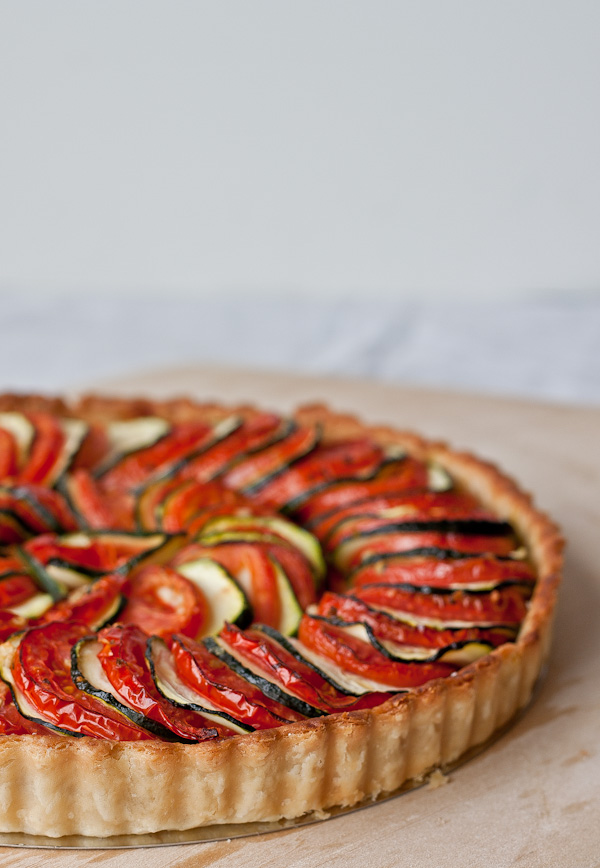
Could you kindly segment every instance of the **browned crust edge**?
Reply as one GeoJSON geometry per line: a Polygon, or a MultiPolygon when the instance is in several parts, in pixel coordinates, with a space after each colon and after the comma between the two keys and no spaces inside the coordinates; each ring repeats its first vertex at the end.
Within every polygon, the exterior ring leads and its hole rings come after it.
{"type": "MultiPolygon", "coordinates": [[[[539,572],[539,580],[517,641],[502,646],[450,678],[435,680],[410,693],[399,695],[373,710],[337,714],[213,743],[186,745],[157,742],[115,743],[86,738],[57,740],[53,737],[7,736],[0,739],[0,830],[55,837],[74,834],[104,836],[192,828],[201,825],[275,820],[351,804],[395,790],[405,782],[453,762],[505,724],[528,702],[549,648],[562,559],[563,540],[555,524],[533,506],[532,499],[497,468],[466,453],[455,453],[443,443],[431,443],[415,434],[381,426],[366,426],[352,415],[334,413],[321,404],[301,407],[295,415],[302,423],[323,425],[326,440],[335,440],[368,434],[379,442],[400,444],[414,454],[439,461],[461,483],[499,514],[513,522],[528,545],[539,572]]],[[[163,401],[87,396],[69,404],[55,397],[0,395],[0,410],[44,410],[94,421],[154,414],[177,420],[196,418],[215,420],[233,412],[248,416],[259,411],[249,406],[226,408],[216,404],[200,404],[185,398],[163,401]]]]}

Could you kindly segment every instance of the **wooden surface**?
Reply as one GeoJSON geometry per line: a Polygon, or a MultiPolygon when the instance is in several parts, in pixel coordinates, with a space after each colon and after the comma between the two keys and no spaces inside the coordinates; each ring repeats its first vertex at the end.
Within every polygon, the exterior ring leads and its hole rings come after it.
{"type": "Polygon", "coordinates": [[[452,868],[593,868],[600,865],[600,756],[598,749],[600,714],[600,628],[600,409],[586,409],[408,389],[378,384],[239,371],[188,369],[136,376],[103,385],[104,391],[161,396],[186,393],[202,398],[236,402],[247,400],[285,411],[304,401],[325,400],[338,410],[352,410],[370,421],[414,428],[495,461],[535,494],[537,503],[561,523],[568,539],[566,573],[558,612],[553,650],[547,674],[532,706],[507,734],[481,755],[451,773],[449,783],[437,789],[421,788],[379,805],[308,827],[255,838],[139,850],[85,851],[0,849],[0,866],[92,866],[201,868],[205,866],[258,868],[360,865],[366,867],[452,868]]]}

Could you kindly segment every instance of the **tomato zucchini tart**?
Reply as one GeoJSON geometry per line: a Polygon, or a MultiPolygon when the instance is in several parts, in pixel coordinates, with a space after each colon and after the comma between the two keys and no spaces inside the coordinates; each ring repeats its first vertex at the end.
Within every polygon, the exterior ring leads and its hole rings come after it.
{"type": "Polygon", "coordinates": [[[52,836],[102,836],[290,818],[379,796],[454,761],[489,737],[527,703],[548,651],[563,546],[557,529],[514,484],[491,465],[406,432],[368,426],[319,406],[304,407],[288,418],[246,407],[232,409],[183,399],[163,402],[86,397],[74,403],[32,396],[4,396],[0,408],[0,831],[52,836]]]}

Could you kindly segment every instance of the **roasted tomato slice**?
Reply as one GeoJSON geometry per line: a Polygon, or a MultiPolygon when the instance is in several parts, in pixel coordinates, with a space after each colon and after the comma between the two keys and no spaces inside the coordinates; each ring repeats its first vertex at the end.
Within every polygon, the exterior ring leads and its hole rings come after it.
{"type": "Polygon", "coordinates": [[[124,704],[166,727],[181,738],[196,741],[202,741],[215,736],[215,728],[207,728],[205,719],[194,711],[178,708],[158,692],[145,658],[148,635],[134,624],[116,624],[102,630],[97,637],[102,646],[98,656],[103,669],[115,692],[124,704]]]}
{"type": "Polygon", "coordinates": [[[133,510],[135,501],[133,497],[125,492],[105,492],[88,470],[78,469],[68,475],[62,484],[62,489],[65,493],[81,528],[96,530],[118,529],[126,531],[134,530],[133,510]]]}
{"type": "Polygon", "coordinates": [[[101,476],[101,483],[104,490],[132,491],[151,479],[166,474],[184,458],[199,450],[211,440],[213,427],[197,422],[175,424],[166,435],[152,445],[138,450],[126,456],[101,476]]]}
{"type": "MultiPolygon", "coordinates": [[[[206,557],[218,562],[237,580],[250,602],[255,620],[277,627],[280,623],[281,611],[276,572],[273,562],[261,545],[251,542],[237,541],[220,543],[213,545],[205,545],[200,542],[188,546],[180,552],[173,561],[174,566],[190,560],[206,557]]],[[[184,632],[175,630],[171,632],[184,632]]]]}
{"type": "Polygon", "coordinates": [[[457,668],[453,665],[441,662],[412,662],[406,663],[391,660],[368,643],[349,634],[342,628],[321,619],[305,615],[301,621],[298,635],[301,642],[316,653],[328,658],[347,672],[387,685],[393,689],[413,688],[423,684],[434,678],[447,676],[457,668]]]}
{"type": "Polygon", "coordinates": [[[294,511],[305,526],[309,526],[320,516],[331,511],[340,509],[358,501],[388,494],[397,494],[411,490],[426,490],[429,486],[429,469],[426,463],[411,457],[385,462],[370,479],[329,483],[322,490],[314,492],[294,511]]]}
{"type": "Polygon", "coordinates": [[[352,517],[368,516],[386,518],[390,521],[417,518],[445,518],[457,515],[466,516],[481,509],[476,499],[470,494],[452,491],[439,493],[426,491],[383,495],[365,499],[341,508],[333,510],[316,517],[310,524],[311,532],[321,539],[325,539],[339,526],[352,517]]]}
{"type": "Polygon", "coordinates": [[[86,435],[71,465],[71,470],[76,471],[80,469],[92,469],[100,465],[102,461],[108,453],[110,448],[110,442],[104,425],[95,423],[90,424],[86,435]]]}
{"type": "Polygon", "coordinates": [[[18,469],[18,448],[14,437],[12,433],[4,428],[0,427],[0,480],[4,480],[16,476],[18,469]]]}
{"type": "Polygon", "coordinates": [[[301,714],[266,696],[256,687],[252,685],[230,669],[224,662],[208,651],[204,645],[181,636],[174,636],[171,648],[177,673],[183,682],[217,708],[231,715],[236,719],[256,729],[266,729],[279,726],[285,723],[304,719],[301,714]]]}
{"type": "Polygon", "coordinates": [[[0,642],[3,642],[14,633],[24,629],[27,625],[27,621],[23,618],[17,615],[12,612],[0,610],[0,642]]]}
{"type": "Polygon", "coordinates": [[[246,456],[237,462],[223,477],[223,482],[229,487],[249,493],[255,494],[274,478],[281,474],[286,472],[290,464],[313,450],[319,441],[319,432],[316,428],[298,426],[293,428],[288,435],[279,441],[251,455],[246,456]]]}
{"type": "Polygon", "coordinates": [[[410,584],[416,586],[447,587],[476,586],[491,586],[510,580],[535,584],[535,572],[528,562],[508,558],[500,559],[490,555],[476,556],[466,556],[462,553],[440,549],[425,549],[420,552],[413,550],[377,560],[373,563],[359,568],[350,576],[349,585],[356,588],[372,584],[410,584]]]}
{"type": "Polygon", "coordinates": [[[175,632],[194,637],[200,633],[204,624],[208,621],[208,612],[206,599],[199,589],[187,578],[169,567],[154,565],[150,565],[143,568],[130,577],[124,591],[129,600],[119,618],[124,624],[136,624],[149,635],[165,637],[175,632]]]}
{"type": "Polygon", "coordinates": [[[150,739],[152,735],[129,721],[121,714],[100,700],[85,693],[75,687],[71,677],[71,651],[76,642],[87,634],[88,629],[85,625],[54,622],[35,628],[23,635],[12,668],[12,674],[15,684],[44,721],[61,729],[79,735],[86,735],[96,738],[131,741],[150,739]]]}
{"type": "Polygon", "coordinates": [[[126,578],[119,574],[108,574],[91,584],[78,587],[67,597],[57,602],[37,620],[38,625],[55,621],[74,622],[83,624],[90,630],[97,630],[118,612],[123,602],[122,591],[126,578]]]}
{"type": "Polygon", "coordinates": [[[531,585],[511,584],[499,586],[490,592],[478,592],[459,590],[430,589],[426,592],[408,586],[386,585],[371,585],[355,589],[354,596],[373,606],[403,613],[428,622],[461,622],[477,623],[481,625],[494,624],[519,624],[527,612],[526,602],[532,593],[531,585]]]}
{"type": "Polygon", "coordinates": [[[384,458],[382,448],[369,439],[364,438],[356,440],[317,447],[311,454],[297,461],[280,475],[266,483],[255,495],[258,501],[271,505],[279,509],[284,507],[293,508],[309,497],[311,492],[341,479],[348,480],[371,475],[379,468],[384,458]]]}
{"type": "Polygon", "coordinates": [[[16,573],[12,575],[5,576],[0,579],[0,609],[8,609],[18,606],[39,592],[38,587],[28,574],[21,573],[16,573]]]}
{"type": "Polygon", "coordinates": [[[401,645],[432,648],[443,648],[455,643],[484,642],[495,647],[515,637],[513,633],[504,629],[495,629],[475,627],[448,629],[438,629],[404,622],[383,611],[371,608],[364,601],[349,595],[341,595],[328,592],[322,596],[317,609],[318,614],[326,618],[335,618],[349,623],[360,622],[368,625],[372,630],[376,638],[386,640],[401,645]]]}
{"type": "Polygon", "coordinates": [[[219,635],[225,649],[230,648],[237,658],[248,663],[255,670],[262,671],[267,679],[280,684],[284,695],[291,694],[315,709],[328,713],[344,710],[374,707],[389,698],[388,693],[369,693],[359,697],[340,692],[315,669],[286,647],[284,637],[274,637],[274,631],[267,632],[259,628],[242,631],[231,625],[226,625],[219,635]]]}
{"type": "Polygon", "coordinates": [[[230,434],[187,462],[176,475],[181,479],[193,479],[199,482],[207,482],[227,471],[231,465],[243,456],[251,454],[281,439],[288,433],[289,425],[279,417],[272,414],[261,414],[246,421],[230,434]]]}
{"type": "Polygon", "coordinates": [[[43,565],[53,562],[94,575],[99,575],[131,567],[147,556],[158,555],[168,539],[164,534],[144,535],[136,535],[116,532],[96,533],[82,533],[64,536],[45,535],[29,541],[22,547],[32,556],[43,565]]]}
{"type": "Polygon", "coordinates": [[[190,479],[180,483],[166,494],[156,511],[159,516],[159,527],[166,532],[173,533],[189,529],[192,534],[207,520],[217,512],[227,509],[228,515],[237,508],[250,510],[251,502],[243,495],[216,482],[203,484],[190,479]]]}
{"type": "Polygon", "coordinates": [[[53,735],[51,730],[24,717],[20,714],[14,703],[12,695],[9,688],[5,683],[0,681],[0,735],[23,735],[27,734],[46,735],[53,735]]]}
{"type": "Polygon", "coordinates": [[[26,483],[48,484],[53,481],[53,473],[55,466],[60,459],[65,441],[65,434],[59,422],[53,415],[39,412],[27,414],[35,429],[35,435],[27,461],[25,465],[18,474],[18,481],[26,483]]]}
{"type": "Polygon", "coordinates": [[[516,549],[516,539],[511,527],[507,523],[498,521],[493,522],[462,520],[441,520],[433,522],[405,522],[376,528],[371,531],[364,531],[358,536],[352,535],[338,544],[333,553],[333,560],[336,566],[343,571],[353,570],[366,560],[390,553],[406,551],[426,547],[453,549],[460,552],[506,556],[516,549]]]}

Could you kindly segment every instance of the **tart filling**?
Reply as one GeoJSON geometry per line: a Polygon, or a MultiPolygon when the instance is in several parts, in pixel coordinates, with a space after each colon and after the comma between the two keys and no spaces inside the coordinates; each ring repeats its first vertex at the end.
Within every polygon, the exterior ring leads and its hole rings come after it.
{"type": "Polygon", "coordinates": [[[378,795],[457,759],[509,720],[528,700],[549,646],[563,544],[556,528],[513,483],[488,464],[406,433],[371,427],[318,406],[299,409],[292,420],[242,407],[234,410],[182,400],[161,403],[88,397],[71,407],[58,400],[8,396],[0,400],[0,728],[1,830],[53,836],[76,834],[100,836],[294,817],[378,795]]]}

